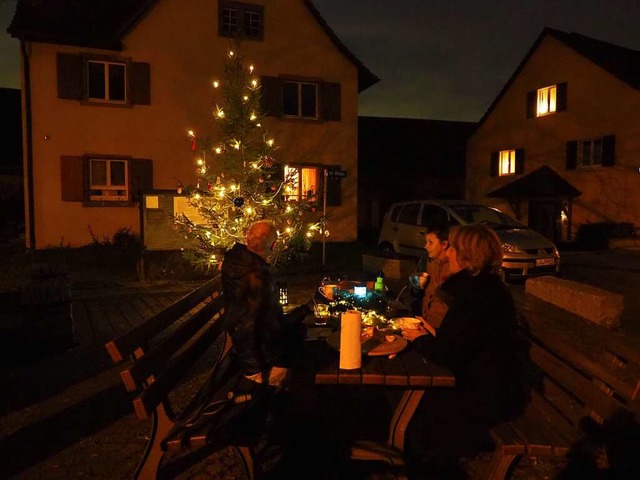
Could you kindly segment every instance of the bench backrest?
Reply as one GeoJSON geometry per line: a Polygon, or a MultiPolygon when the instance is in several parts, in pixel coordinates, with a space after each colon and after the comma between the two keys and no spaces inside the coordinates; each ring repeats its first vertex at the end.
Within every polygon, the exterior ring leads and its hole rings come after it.
{"type": "Polygon", "coordinates": [[[539,369],[541,376],[537,378],[536,393],[540,395],[576,427],[584,416],[590,417],[600,424],[618,414],[620,410],[634,411],[635,384],[583,355],[574,348],[558,338],[531,338],[530,358],[539,369]]]}
{"type": "Polygon", "coordinates": [[[224,308],[220,277],[217,276],[155,315],[119,337],[107,343],[105,347],[115,364],[127,358],[133,359],[133,363],[120,373],[127,390],[131,392],[139,392],[133,403],[138,418],[147,418],[159,404],[165,401],[169,392],[173,390],[189,369],[222,333],[225,338],[214,367],[222,362],[230,347],[230,342],[224,333],[224,308]]]}

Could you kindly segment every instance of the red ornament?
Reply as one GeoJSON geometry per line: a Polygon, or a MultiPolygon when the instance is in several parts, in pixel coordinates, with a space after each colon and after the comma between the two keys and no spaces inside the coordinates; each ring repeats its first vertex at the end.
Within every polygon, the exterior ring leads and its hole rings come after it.
{"type": "Polygon", "coordinates": [[[213,184],[210,182],[208,182],[207,187],[210,192],[213,188],[213,184]]]}
{"type": "Polygon", "coordinates": [[[316,207],[312,207],[311,210],[313,212],[317,211],[316,210],[316,207]]]}
{"type": "Polygon", "coordinates": [[[273,165],[274,161],[275,160],[271,157],[265,157],[263,160],[263,165],[265,168],[269,168],[273,165]]]}
{"type": "Polygon", "coordinates": [[[194,151],[196,150],[196,142],[195,138],[194,138],[191,143],[191,150],[194,151]]]}

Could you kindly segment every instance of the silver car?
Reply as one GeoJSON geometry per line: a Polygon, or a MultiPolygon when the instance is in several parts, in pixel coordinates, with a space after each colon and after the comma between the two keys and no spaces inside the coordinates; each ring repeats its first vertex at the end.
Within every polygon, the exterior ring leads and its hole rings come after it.
{"type": "Polygon", "coordinates": [[[465,225],[483,223],[494,229],[503,243],[504,260],[502,265],[505,278],[513,280],[542,275],[555,275],[559,273],[560,265],[560,256],[557,248],[550,240],[517,220],[492,207],[460,200],[426,200],[397,203],[393,204],[385,215],[379,238],[379,245],[383,250],[418,256],[424,255],[425,233],[430,226],[446,224],[451,225],[465,225]]]}

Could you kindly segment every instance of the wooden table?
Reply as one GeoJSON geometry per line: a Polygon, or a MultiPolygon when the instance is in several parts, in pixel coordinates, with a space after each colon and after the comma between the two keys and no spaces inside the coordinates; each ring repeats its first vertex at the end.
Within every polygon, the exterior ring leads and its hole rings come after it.
{"type": "Polygon", "coordinates": [[[394,358],[363,356],[361,369],[351,370],[339,370],[339,354],[333,350],[324,341],[311,341],[305,343],[298,369],[303,370],[308,379],[317,385],[366,385],[398,389],[402,391],[401,399],[396,406],[390,422],[387,439],[384,445],[375,442],[359,441],[351,447],[351,458],[362,460],[382,460],[394,464],[402,463],[406,429],[423,395],[433,388],[450,387],[455,386],[455,378],[449,370],[429,362],[409,345],[394,358]]]}

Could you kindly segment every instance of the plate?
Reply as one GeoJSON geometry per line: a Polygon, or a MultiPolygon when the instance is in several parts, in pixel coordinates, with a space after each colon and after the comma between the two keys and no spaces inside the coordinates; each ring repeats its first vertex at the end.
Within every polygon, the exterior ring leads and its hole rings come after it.
{"type": "MultiPolygon", "coordinates": [[[[394,334],[394,335],[381,336],[380,338],[370,337],[361,337],[362,345],[362,353],[371,356],[386,356],[398,353],[404,349],[408,343],[406,339],[394,334]],[[386,337],[393,337],[393,341],[388,341],[386,337]]],[[[327,336],[326,341],[328,345],[336,351],[340,351],[340,332],[336,331],[327,336]]]]}

